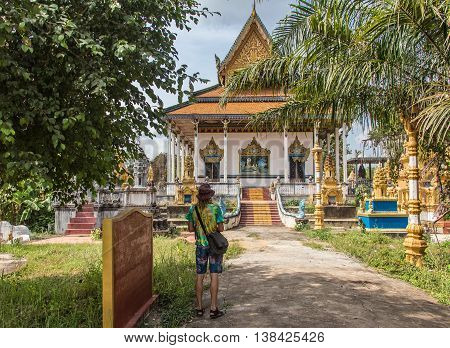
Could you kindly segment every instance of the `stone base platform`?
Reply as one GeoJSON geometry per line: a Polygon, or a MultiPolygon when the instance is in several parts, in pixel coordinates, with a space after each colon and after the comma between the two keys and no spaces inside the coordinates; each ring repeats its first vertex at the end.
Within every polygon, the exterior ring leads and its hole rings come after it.
{"type": "Polygon", "coordinates": [[[357,211],[355,206],[347,205],[333,206],[335,205],[327,205],[329,206],[324,206],[324,209],[325,219],[354,219],[356,216],[357,211]]]}

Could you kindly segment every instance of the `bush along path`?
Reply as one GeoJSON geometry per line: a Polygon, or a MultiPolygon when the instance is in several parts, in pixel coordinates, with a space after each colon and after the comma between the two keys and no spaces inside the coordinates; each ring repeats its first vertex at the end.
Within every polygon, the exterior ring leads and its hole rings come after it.
{"type": "MultiPolygon", "coordinates": [[[[380,269],[396,268],[410,272],[426,272],[415,271],[404,264],[395,245],[389,246],[382,236],[356,236],[356,232],[348,232],[341,235],[332,235],[327,231],[321,231],[322,241],[314,231],[296,232],[283,227],[264,228],[253,226],[225,232],[229,239],[238,241],[247,250],[243,255],[229,262],[229,269],[221,276],[220,304],[228,311],[224,317],[211,321],[206,314],[203,319],[195,319],[185,326],[190,327],[450,327],[450,307],[437,301],[448,303],[448,288],[444,285],[438,285],[436,290],[426,289],[437,298],[402,280],[389,277],[365,265],[354,258],[332,250],[334,246],[338,247],[334,238],[347,246],[338,249],[356,255],[363,252],[350,249],[365,242],[365,249],[375,248],[379,250],[380,269]],[[385,246],[376,246],[377,238],[381,238],[385,246]],[[361,240],[356,238],[371,238],[361,240]]],[[[424,280],[424,283],[445,282],[439,274],[424,280]]],[[[376,268],[375,257],[369,258],[371,262],[366,261],[362,255],[357,257],[376,268]]],[[[417,274],[402,278],[411,281],[414,277],[419,278],[417,274]]],[[[210,298],[205,291],[205,299],[210,298]]],[[[205,307],[210,303],[206,300],[205,307]]]]}

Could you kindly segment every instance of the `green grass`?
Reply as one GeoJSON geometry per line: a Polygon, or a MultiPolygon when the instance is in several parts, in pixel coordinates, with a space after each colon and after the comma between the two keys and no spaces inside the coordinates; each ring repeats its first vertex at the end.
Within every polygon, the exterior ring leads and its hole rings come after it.
{"type": "Polygon", "coordinates": [[[387,236],[382,234],[368,233],[362,233],[358,231],[351,231],[344,233],[332,234],[328,229],[315,231],[311,230],[305,231],[305,235],[312,239],[320,240],[329,243],[335,250],[343,252],[352,256],[360,260],[369,266],[384,272],[391,276],[408,282],[428,292],[440,302],[444,304],[450,305],[450,242],[438,244],[430,243],[426,250],[425,263],[424,268],[416,268],[405,261],[405,255],[404,248],[402,244],[404,239],[387,236]]]}
{"type": "MultiPolygon", "coordinates": [[[[0,279],[0,327],[101,327],[102,321],[101,244],[49,244],[45,245],[0,245],[0,253],[9,253],[28,260],[26,267],[18,272],[0,279]]],[[[178,327],[191,318],[194,298],[195,262],[195,246],[182,240],[163,237],[154,237],[154,292],[160,295],[155,309],[158,313],[158,326],[167,327],[178,327]]],[[[245,250],[238,243],[231,243],[226,258],[235,258],[245,250]]]]}
{"type": "Polygon", "coordinates": [[[26,267],[16,273],[0,279],[0,327],[101,327],[101,245],[90,244],[88,245],[32,245],[0,246],[0,253],[8,253],[28,259],[26,267]]]}
{"type": "Polygon", "coordinates": [[[227,251],[226,256],[225,254],[225,259],[233,259],[238,257],[246,250],[237,242],[231,242],[227,251]]]}
{"type": "Polygon", "coordinates": [[[306,241],[302,242],[303,245],[317,250],[325,250],[325,249],[324,245],[313,241],[306,241]]]}

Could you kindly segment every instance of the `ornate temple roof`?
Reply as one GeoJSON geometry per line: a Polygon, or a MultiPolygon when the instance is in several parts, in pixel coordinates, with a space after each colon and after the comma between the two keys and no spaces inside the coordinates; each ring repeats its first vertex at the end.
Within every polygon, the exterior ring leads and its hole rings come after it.
{"type": "Polygon", "coordinates": [[[190,104],[169,113],[171,119],[177,119],[179,115],[190,116],[196,115],[196,117],[206,115],[212,118],[218,116],[222,118],[228,115],[230,116],[235,115],[250,116],[257,113],[282,106],[284,102],[281,101],[277,102],[229,102],[223,107],[217,102],[209,102],[211,103],[203,102],[190,104]]]}
{"type": "Polygon", "coordinates": [[[183,134],[192,135],[192,123],[187,120],[199,119],[219,122],[225,118],[247,120],[254,114],[282,106],[287,98],[283,93],[270,90],[264,90],[256,92],[244,92],[234,96],[227,101],[227,105],[222,107],[220,103],[227,77],[237,69],[244,67],[258,60],[269,56],[271,52],[271,37],[254,8],[252,13],[223,61],[218,64],[218,74],[219,84],[194,92],[192,100],[170,107],[166,109],[167,119],[176,124],[183,134]]]}

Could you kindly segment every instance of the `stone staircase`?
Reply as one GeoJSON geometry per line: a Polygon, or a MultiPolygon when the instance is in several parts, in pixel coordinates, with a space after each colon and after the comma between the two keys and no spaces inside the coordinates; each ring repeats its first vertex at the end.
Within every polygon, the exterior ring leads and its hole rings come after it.
{"type": "Polygon", "coordinates": [[[245,201],[271,201],[270,194],[270,192],[268,188],[243,188],[242,193],[242,200],[245,201]]]}
{"type": "Polygon", "coordinates": [[[270,200],[270,191],[266,188],[244,188],[242,194],[240,226],[259,226],[282,225],[281,220],[279,216],[276,202],[270,200]]]}
{"type": "Polygon", "coordinates": [[[82,206],[81,210],[77,212],[75,217],[71,218],[66,230],[65,235],[89,235],[95,227],[96,223],[96,218],[94,215],[94,206],[91,204],[87,204],[82,206]]]}

